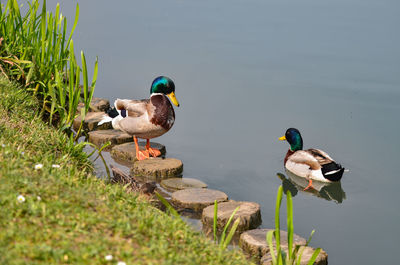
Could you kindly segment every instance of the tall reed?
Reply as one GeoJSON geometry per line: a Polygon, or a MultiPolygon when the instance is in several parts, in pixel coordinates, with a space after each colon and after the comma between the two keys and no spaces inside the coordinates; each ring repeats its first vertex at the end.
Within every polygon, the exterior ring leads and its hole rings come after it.
{"type": "Polygon", "coordinates": [[[72,36],[79,20],[79,5],[76,6],[75,17],[71,31],[67,35],[67,20],[60,11],[60,7],[58,3],[54,14],[46,10],[46,1],[44,0],[40,12],[39,9],[40,5],[38,0],[34,0],[29,4],[29,8],[25,15],[22,15],[17,0],[8,0],[5,5],[1,4],[0,15],[0,73],[23,84],[26,88],[37,95],[42,104],[42,113],[48,118],[50,123],[57,124],[63,130],[69,130],[77,113],[78,102],[84,102],[84,107],[79,114],[84,117],[88,111],[97,80],[98,62],[96,58],[91,85],[89,85],[86,61],[83,51],[80,53],[82,67],[79,66],[75,56],[72,36]],[[83,90],[83,98],[81,98],[81,90],[83,90]],[[83,86],[79,83],[83,79],[83,86]]]}
{"type": "MultiPolygon", "coordinates": [[[[293,248],[293,237],[294,233],[293,218],[293,207],[292,196],[289,190],[286,194],[287,202],[287,230],[288,228],[287,236],[288,248],[286,253],[281,246],[280,235],[280,208],[282,199],[283,191],[282,185],[278,190],[277,198],[276,202],[275,221],[275,230],[272,230],[267,233],[266,239],[269,247],[273,265],[300,265],[302,255],[305,248],[301,248],[301,246],[297,245],[293,248]],[[273,236],[275,239],[275,248],[274,250],[273,243],[273,236]]],[[[313,254],[308,262],[308,265],[312,265],[315,261],[317,257],[321,250],[321,248],[317,248],[313,253],[313,254]]],[[[307,241],[305,246],[309,246],[308,245],[315,231],[313,230],[310,235],[307,241]]]]}

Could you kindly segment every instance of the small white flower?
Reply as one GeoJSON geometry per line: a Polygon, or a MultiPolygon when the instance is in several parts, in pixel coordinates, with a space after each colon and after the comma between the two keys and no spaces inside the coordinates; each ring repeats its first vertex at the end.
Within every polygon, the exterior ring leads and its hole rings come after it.
{"type": "Polygon", "coordinates": [[[17,198],[17,200],[20,204],[21,203],[25,202],[25,197],[23,195],[19,195],[17,198]]]}
{"type": "Polygon", "coordinates": [[[55,168],[60,168],[60,165],[56,164],[53,164],[52,167],[55,168]]]}
{"type": "Polygon", "coordinates": [[[120,261],[116,264],[119,265],[126,265],[126,263],[122,261],[120,261]]]}
{"type": "Polygon", "coordinates": [[[110,261],[114,258],[113,257],[112,255],[107,255],[106,257],[105,255],[105,260],[110,261]]]}
{"type": "Polygon", "coordinates": [[[22,151],[21,154],[22,155],[24,155],[26,153],[22,151]]]}
{"type": "Polygon", "coordinates": [[[41,197],[39,196],[37,196],[37,200],[40,201],[41,201],[41,197]]]}
{"type": "Polygon", "coordinates": [[[4,144],[0,145],[4,148],[7,146],[4,144]]]}
{"type": "Polygon", "coordinates": [[[36,164],[35,167],[36,170],[42,169],[43,168],[43,164],[36,164]]]}

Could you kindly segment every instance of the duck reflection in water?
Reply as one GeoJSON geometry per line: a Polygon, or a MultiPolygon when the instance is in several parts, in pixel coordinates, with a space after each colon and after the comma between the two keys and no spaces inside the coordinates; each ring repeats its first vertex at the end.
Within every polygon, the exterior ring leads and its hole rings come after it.
{"type": "Polygon", "coordinates": [[[342,203],[345,198],[346,200],[346,195],[344,191],[341,186],[341,182],[333,182],[329,183],[317,181],[313,182],[313,188],[305,190],[303,189],[308,186],[309,183],[307,179],[298,176],[294,174],[287,170],[286,171],[287,178],[283,173],[277,173],[277,175],[282,181],[283,189],[285,193],[289,190],[293,197],[297,195],[298,191],[299,191],[319,197],[325,199],[329,201],[334,201],[337,203],[342,203]]]}

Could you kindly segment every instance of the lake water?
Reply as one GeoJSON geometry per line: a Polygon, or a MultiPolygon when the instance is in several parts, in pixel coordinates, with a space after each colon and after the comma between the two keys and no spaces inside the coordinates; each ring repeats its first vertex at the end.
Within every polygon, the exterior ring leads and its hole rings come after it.
{"type": "MultiPolygon", "coordinates": [[[[206,182],[210,188],[225,191],[231,199],[258,202],[262,208],[263,227],[273,227],[276,192],[281,182],[276,173],[286,174],[282,163],[289,144],[277,140],[290,127],[296,127],[302,132],[305,148],[321,148],[348,169],[336,191],[324,191],[325,197],[334,196],[332,201],[299,190],[294,199],[295,233],[307,238],[312,229],[317,230],[310,245],[327,250],[330,265],[355,264],[395,264],[398,259],[400,215],[398,193],[400,182],[398,170],[398,157],[400,126],[400,37],[398,33],[400,22],[400,2],[396,0],[330,0],[324,1],[212,0],[114,1],[87,0],[80,3],[80,19],[74,39],[77,50],[83,49],[91,65],[99,55],[99,75],[95,96],[108,98],[112,101],[116,98],[148,98],[152,79],[159,75],[167,75],[175,81],[177,97],[181,104],[176,110],[176,122],[171,131],[156,140],[167,146],[168,155],[184,161],[184,177],[193,177],[206,182]]],[[[76,1],[62,1],[62,10],[72,23],[76,1]]],[[[54,7],[57,1],[49,0],[48,7],[54,7]]]]}

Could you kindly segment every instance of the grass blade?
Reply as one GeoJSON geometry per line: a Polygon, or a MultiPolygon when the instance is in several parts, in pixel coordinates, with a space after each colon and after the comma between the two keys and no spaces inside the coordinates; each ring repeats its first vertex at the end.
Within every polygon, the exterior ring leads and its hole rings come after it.
{"type": "Polygon", "coordinates": [[[214,212],[213,225],[213,229],[214,241],[217,242],[217,220],[218,204],[216,199],[214,202],[214,212]]]}
{"type": "Polygon", "coordinates": [[[172,206],[162,195],[157,192],[155,192],[155,194],[157,197],[163,204],[172,215],[176,217],[180,217],[179,213],[175,210],[172,206]]]}

